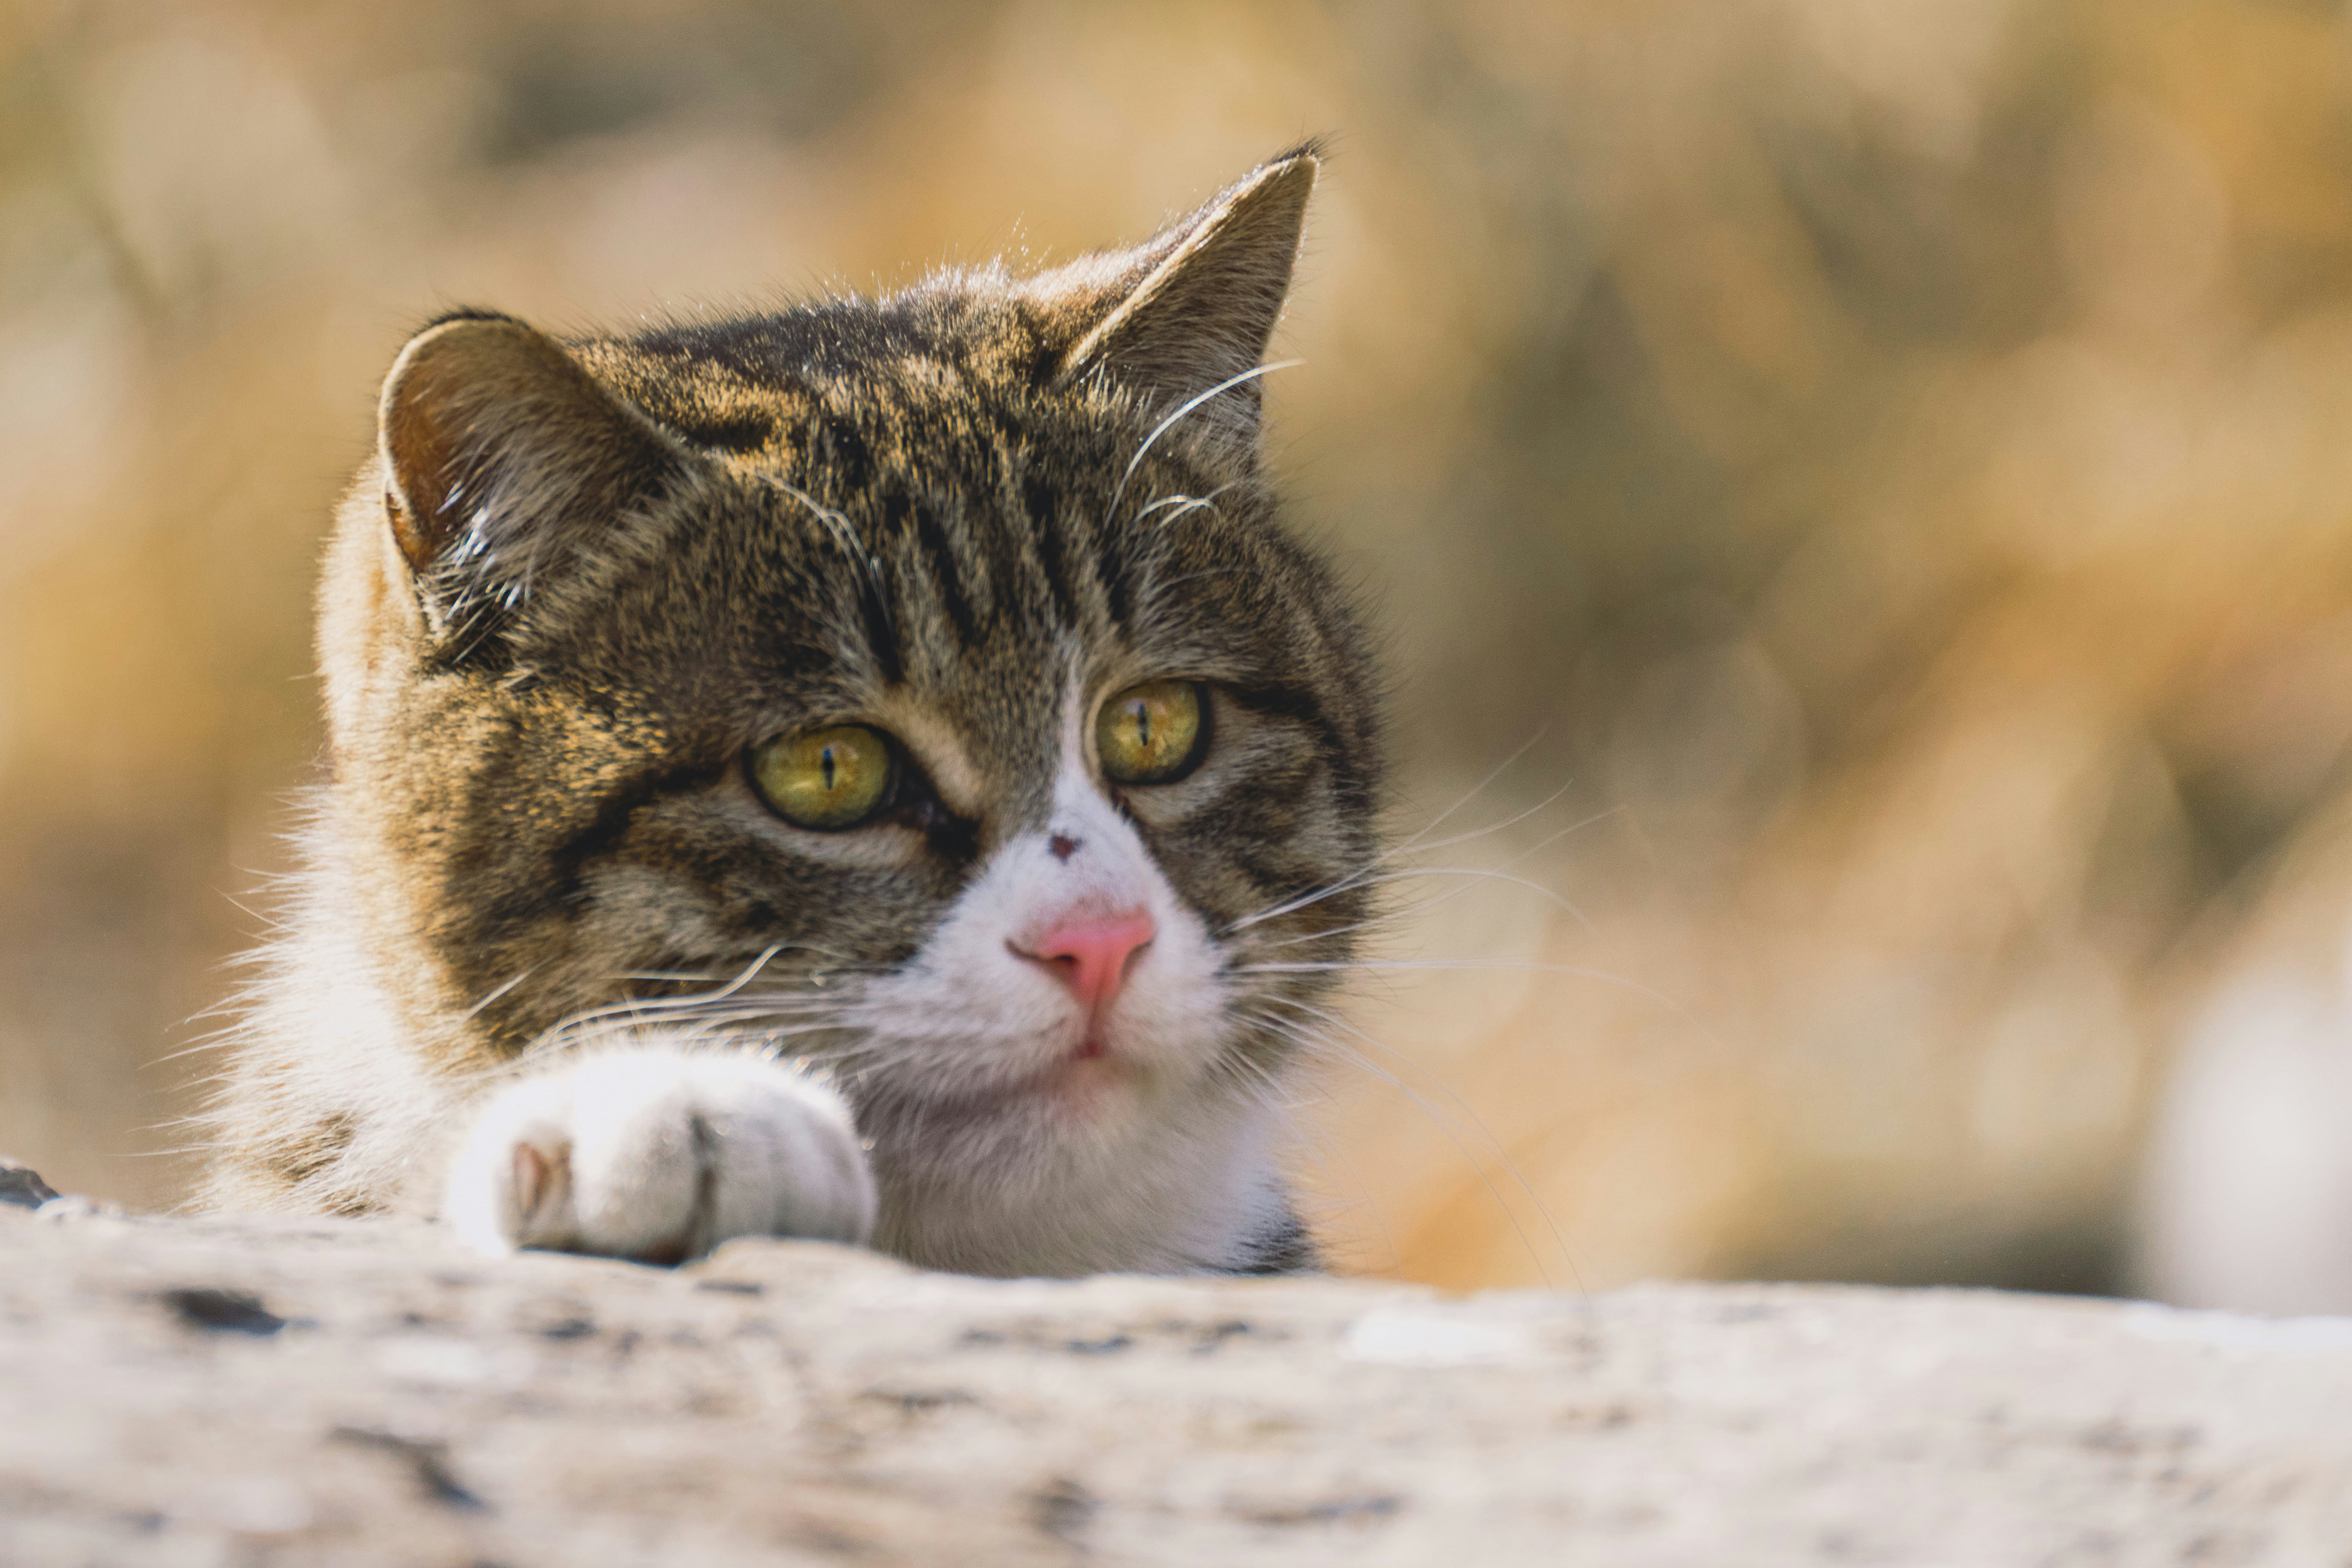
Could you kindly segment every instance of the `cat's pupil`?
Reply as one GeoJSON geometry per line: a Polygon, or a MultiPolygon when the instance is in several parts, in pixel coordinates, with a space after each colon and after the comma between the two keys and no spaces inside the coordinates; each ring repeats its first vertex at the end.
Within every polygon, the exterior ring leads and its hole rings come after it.
{"type": "Polygon", "coordinates": [[[824,788],[829,794],[835,788],[836,775],[836,764],[834,746],[828,744],[822,750],[820,761],[824,788]]]}
{"type": "Polygon", "coordinates": [[[1139,747],[1148,752],[1151,745],[1151,728],[1149,704],[1138,700],[1132,704],[1131,709],[1135,720],[1139,747]]]}

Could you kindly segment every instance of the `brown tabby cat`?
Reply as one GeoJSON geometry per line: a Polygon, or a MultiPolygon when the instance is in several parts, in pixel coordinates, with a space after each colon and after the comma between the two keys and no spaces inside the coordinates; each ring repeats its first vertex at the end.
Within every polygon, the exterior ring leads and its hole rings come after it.
{"type": "Polygon", "coordinates": [[[493,312],[453,312],[406,344],[382,392],[379,449],[341,507],[320,600],[330,752],[302,844],[306,868],[235,1044],[206,1198],[215,1205],[353,1213],[436,1208],[473,1241],[673,1261],[746,1232],[866,1240],[920,1264],[993,1274],[1307,1268],[1315,1257],[1277,1172],[1276,1122],[1293,1053],[1367,914],[1381,752],[1365,636],[1328,569],[1280,527],[1258,458],[1260,361],[1286,292],[1318,161],[1312,145],[1275,160],[1147,244],[1016,280],[996,268],[940,275],[890,299],[832,299],[779,313],[561,341],[493,312]]]}

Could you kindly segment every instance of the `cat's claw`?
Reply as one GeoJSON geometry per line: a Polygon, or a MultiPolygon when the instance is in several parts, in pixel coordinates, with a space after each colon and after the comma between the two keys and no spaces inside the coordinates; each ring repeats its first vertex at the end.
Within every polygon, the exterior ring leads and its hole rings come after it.
{"type": "Polygon", "coordinates": [[[864,1243],[871,1235],[877,1203],[875,1184],[845,1103],[833,1090],[779,1063],[726,1052],[636,1048],[580,1057],[519,1080],[488,1097],[451,1165],[442,1214],[467,1243],[491,1254],[534,1247],[670,1264],[690,1258],[735,1236],[772,1235],[864,1243]]]}

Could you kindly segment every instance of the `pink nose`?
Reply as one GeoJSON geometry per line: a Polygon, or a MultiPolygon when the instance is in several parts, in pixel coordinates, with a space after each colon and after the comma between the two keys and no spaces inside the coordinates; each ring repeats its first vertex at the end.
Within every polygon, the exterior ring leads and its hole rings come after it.
{"type": "Polygon", "coordinates": [[[1118,993],[1134,956],[1152,940],[1157,930],[1150,914],[1139,910],[1117,916],[1073,921],[1051,931],[1031,949],[1015,949],[1024,956],[1044,963],[1063,978],[1080,1003],[1092,1010],[1107,1005],[1118,993]]]}

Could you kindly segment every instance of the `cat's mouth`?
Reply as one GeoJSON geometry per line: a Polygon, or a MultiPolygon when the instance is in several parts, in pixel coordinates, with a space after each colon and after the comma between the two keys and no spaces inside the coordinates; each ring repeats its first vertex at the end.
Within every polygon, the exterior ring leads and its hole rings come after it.
{"type": "Polygon", "coordinates": [[[1104,1109],[1106,1100],[1138,1083],[1141,1069],[1133,1060],[1114,1055],[1098,1034],[1090,1029],[1076,1047],[1058,1060],[1007,1088],[995,1099],[1000,1110],[1032,1107],[1060,1117],[1087,1117],[1104,1109]]]}
{"type": "Polygon", "coordinates": [[[1115,1052],[1091,1029],[1074,1047],[1051,1062],[1009,1080],[946,1096],[929,1097],[928,1115],[972,1123],[1023,1116],[1065,1121],[1090,1120],[1108,1110],[1118,1098],[1139,1089],[1149,1070],[1133,1057],[1115,1052]]]}
{"type": "Polygon", "coordinates": [[[1140,1077],[1140,1070],[1133,1062],[1112,1056],[1097,1037],[1090,1035],[1070,1055],[1045,1074],[1037,1091],[1068,1100],[1089,1099],[1116,1088],[1131,1084],[1140,1077]]]}

